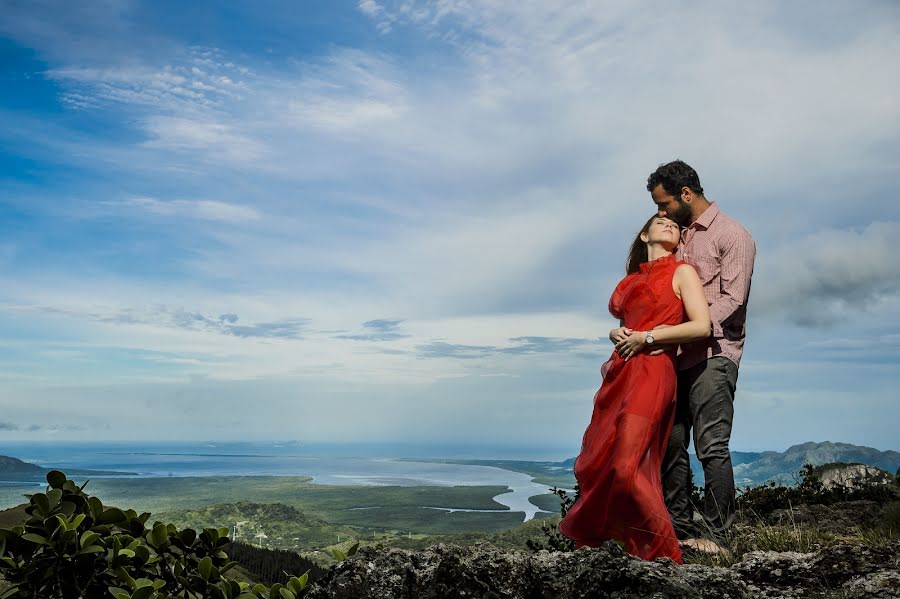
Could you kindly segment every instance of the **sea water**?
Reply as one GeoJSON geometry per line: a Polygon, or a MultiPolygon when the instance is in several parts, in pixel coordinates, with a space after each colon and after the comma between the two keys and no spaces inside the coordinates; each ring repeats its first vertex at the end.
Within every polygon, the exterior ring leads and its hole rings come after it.
{"type": "MultiPolygon", "coordinates": [[[[420,462],[407,458],[342,456],[339,449],[333,446],[326,451],[294,444],[236,443],[135,443],[112,442],[104,443],[80,442],[52,443],[40,442],[6,442],[0,448],[0,453],[45,467],[63,470],[82,469],[128,472],[140,477],[236,476],[257,475],[292,476],[311,476],[314,482],[323,484],[421,486],[473,486],[496,485],[507,487],[510,491],[493,497],[495,501],[515,512],[524,512],[523,521],[530,520],[540,510],[527,499],[531,496],[548,493],[548,486],[533,482],[529,475],[490,466],[420,462]],[[315,453],[326,453],[331,455],[311,455],[315,453]]],[[[20,503],[20,496],[4,492],[0,497],[0,509],[20,503]]]]}

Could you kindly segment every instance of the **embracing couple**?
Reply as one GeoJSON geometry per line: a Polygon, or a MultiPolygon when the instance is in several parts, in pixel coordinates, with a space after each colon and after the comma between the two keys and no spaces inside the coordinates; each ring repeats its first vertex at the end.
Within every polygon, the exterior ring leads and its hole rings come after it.
{"type": "Polygon", "coordinates": [[[629,553],[648,560],[666,556],[682,564],[682,548],[716,553],[734,519],[735,491],[729,446],[738,369],[744,345],[746,311],[756,250],[750,234],[705,197],[696,171],[681,160],[662,165],[650,175],[647,186],[657,210],[638,233],[627,259],[626,274],[612,293],[608,309],[621,325],[609,332],[616,349],[602,368],[602,384],[594,398],[594,409],[574,469],[580,496],[560,523],[560,531],[580,546],[597,546],[610,539],[621,541],[629,553]],[[688,448],[692,431],[695,452],[704,469],[705,487],[701,521],[695,522],[690,498],[692,481],[688,448]]]}

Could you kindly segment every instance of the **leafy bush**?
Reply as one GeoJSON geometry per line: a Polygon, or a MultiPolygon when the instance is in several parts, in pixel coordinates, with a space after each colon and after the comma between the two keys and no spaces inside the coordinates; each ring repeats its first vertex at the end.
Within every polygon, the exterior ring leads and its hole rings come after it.
{"type": "MultiPolygon", "coordinates": [[[[562,534],[559,530],[557,521],[554,519],[549,522],[545,522],[541,524],[541,529],[544,535],[544,540],[538,541],[530,539],[526,541],[527,547],[532,551],[548,550],[557,551],[571,551],[575,549],[575,542],[562,534]]],[[[554,487],[548,489],[560,497],[560,516],[565,517],[566,513],[574,504],[578,499],[580,495],[580,489],[576,483],[574,497],[570,497],[565,490],[554,487]]]]}
{"type": "Polygon", "coordinates": [[[815,504],[830,505],[843,501],[866,500],[874,501],[882,505],[900,499],[900,493],[894,485],[882,484],[874,484],[851,488],[837,486],[826,490],[817,473],[817,468],[807,463],[798,474],[798,484],[791,487],[781,485],[771,482],[745,489],[737,496],[737,504],[739,509],[758,516],[765,516],[779,509],[785,509],[802,504],[815,504]]]}
{"type": "Polygon", "coordinates": [[[47,474],[47,492],[31,494],[26,512],[29,518],[23,526],[0,530],[0,575],[13,586],[2,594],[2,599],[46,597],[65,599],[112,596],[118,599],[200,599],[294,599],[306,593],[308,574],[290,579],[287,585],[251,585],[230,580],[225,575],[235,564],[222,549],[230,542],[227,528],[207,528],[199,533],[192,529],[178,530],[174,525],[158,522],[148,525],[150,514],[104,506],[100,500],[85,493],[84,485],[80,486],[55,469],[47,474]]]}

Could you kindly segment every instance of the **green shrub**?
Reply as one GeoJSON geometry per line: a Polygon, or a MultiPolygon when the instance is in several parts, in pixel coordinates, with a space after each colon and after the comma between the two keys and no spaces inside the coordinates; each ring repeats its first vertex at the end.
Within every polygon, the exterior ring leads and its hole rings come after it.
{"type": "Polygon", "coordinates": [[[797,485],[790,487],[784,486],[771,482],[745,489],[737,497],[738,508],[757,516],[765,516],[779,509],[787,509],[793,506],[804,504],[812,504],[831,505],[839,502],[861,500],[874,501],[881,505],[900,499],[900,489],[890,484],[872,484],[851,488],[837,486],[829,489],[824,488],[815,466],[806,463],[797,476],[797,485]]]}
{"type": "Polygon", "coordinates": [[[199,533],[192,529],[178,530],[174,525],[158,522],[148,525],[150,514],[104,506],[98,498],[90,496],[62,473],[54,470],[47,474],[47,492],[31,494],[26,512],[29,517],[24,526],[0,530],[0,574],[12,586],[2,594],[2,599],[108,597],[135,599],[213,598],[218,599],[294,599],[306,593],[308,575],[291,578],[287,585],[250,585],[229,580],[225,575],[235,564],[222,549],[230,542],[227,528],[208,528],[199,533]]]}

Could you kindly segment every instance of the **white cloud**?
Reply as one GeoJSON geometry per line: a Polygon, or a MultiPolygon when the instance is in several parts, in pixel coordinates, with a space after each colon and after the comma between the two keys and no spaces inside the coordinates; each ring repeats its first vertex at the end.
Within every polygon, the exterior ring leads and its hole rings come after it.
{"type": "Polygon", "coordinates": [[[761,264],[754,276],[759,281],[758,288],[753,290],[752,309],[786,314],[798,324],[831,326],[841,321],[858,318],[888,298],[900,299],[900,261],[893,259],[892,254],[900,221],[872,223],[861,230],[839,229],[819,231],[788,243],[771,253],[760,257],[761,264]]]}
{"type": "Polygon", "coordinates": [[[217,162],[245,164],[257,161],[265,155],[266,149],[263,143],[239,132],[231,125],[203,120],[196,120],[187,118],[163,116],[154,116],[146,120],[145,127],[152,138],[144,143],[146,148],[166,150],[181,154],[187,153],[200,154],[206,160],[217,162]]]}
{"type": "Polygon", "coordinates": [[[375,0],[360,0],[358,3],[358,7],[360,11],[369,16],[373,17],[383,12],[383,7],[378,4],[375,0]]]}
{"type": "Polygon", "coordinates": [[[261,219],[260,213],[251,206],[233,204],[214,200],[162,200],[145,197],[134,197],[123,201],[119,204],[139,209],[154,214],[164,216],[178,216],[206,220],[230,222],[243,222],[261,219]]]}

